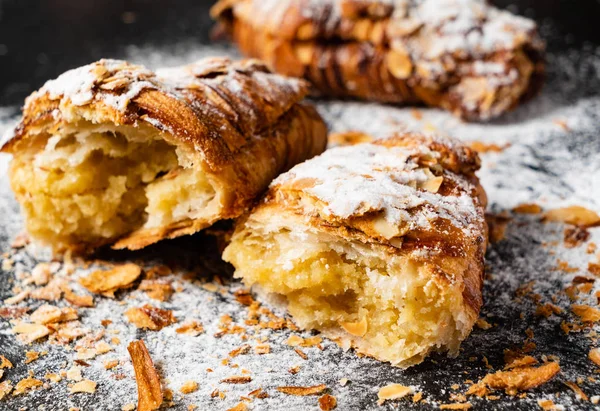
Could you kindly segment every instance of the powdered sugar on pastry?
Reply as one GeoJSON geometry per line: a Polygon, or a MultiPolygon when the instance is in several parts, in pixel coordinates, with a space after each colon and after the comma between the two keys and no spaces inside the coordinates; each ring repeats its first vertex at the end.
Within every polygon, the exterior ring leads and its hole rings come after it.
{"type": "MultiPolygon", "coordinates": [[[[315,182],[302,190],[326,203],[325,213],[341,218],[363,215],[370,212],[381,211],[388,222],[395,224],[408,221],[411,229],[419,228],[428,229],[437,218],[448,219],[453,225],[469,235],[472,223],[478,215],[474,201],[469,195],[462,193],[457,196],[447,196],[416,188],[433,177],[429,169],[421,168],[412,157],[418,154],[439,157],[439,153],[422,147],[418,148],[385,147],[373,144],[360,144],[352,146],[332,148],[321,155],[297,166],[274,181],[272,186],[297,184],[304,188],[303,180],[315,182]]],[[[472,187],[465,178],[451,173],[451,178],[469,191],[472,187]]]]}

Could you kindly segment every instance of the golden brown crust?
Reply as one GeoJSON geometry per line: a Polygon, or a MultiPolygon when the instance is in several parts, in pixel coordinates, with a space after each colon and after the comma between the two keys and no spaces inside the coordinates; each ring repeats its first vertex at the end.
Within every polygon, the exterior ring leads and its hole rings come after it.
{"type": "MultiPolygon", "coordinates": [[[[23,111],[23,118],[8,141],[4,142],[0,150],[17,156],[22,152],[43,149],[43,141],[66,125],[77,128],[80,123],[153,128],[165,140],[187,155],[194,168],[202,169],[221,195],[222,211],[211,219],[175,221],[167,226],[138,231],[120,241],[116,246],[136,249],[159,240],[192,233],[208,226],[220,219],[237,217],[264,191],[272,179],[295,164],[322,152],[326,144],[326,126],[314,108],[299,103],[308,91],[303,81],[273,74],[260,62],[253,60],[233,62],[225,58],[211,58],[189,65],[155,72],[123,61],[104,60],[67,72],[27,98],[23,111]]],[[[104,242],[84,246],[92,249],[104,242]]],[[[72,244],[73,248],[81,249],[82,244],[72,244]]]]}
{"type": "Polygon", "coordinates": [[[244,54],[263,59],[278,72],[308,79],[321,94],[337,97],[353,97],[384,102],[410,104],[421,103],[446,109],[461,117],[472,120],[485,120],[499,115],[535,94],[541,87],[544,68],[543,59],[544,45],[533,22],[501,11],[481,0],[458,2],[431,0],[390,2],[378,0],[287,0],[279,2],[255,0],[222,0],[213,7],[212,14],[223,30],[231,35],[244,54]]]}
{"type": "Polygon", "coordinates": [[[463,284],[463,301],[471,309],[474,322],[482,305],[483,265],[487,242],[487,226],[484,215],[487,200],[475,172],[480,167],[477,153],[455,140],[407,133],[365,144],[354,145],[332,155],[331,150],[340,150],[345,148],[330,149],[322,155],[295,167],[274,181],[260,204],[255,207],[251,214],[238,222],[238,227],[245,227],[247,218],[263,222],[268,215],[285,214],[298,217],[299,222],[348,241],[358,241],[379,249],[389,256],[407,256],[424,264],[441,281],[463,284]],[[356,171],[356,175],[346,172],[344,181],[336,181],[335,169],[342,167],[347,158],[350,165],[360,157],[381,156],[382,152],[372,146],[383,146],[397,151],[389,162],[377,159],[369,175],[360,175],[364,170],[356,171]],[[381,180],[382,185],[395,180],[416,188],[404,191],[396,185],[396,191],[377,190],[365,194],[373,185],[370,181],[380,181],[378,173],[391,176],[391,180],[381,180]],[[431,179],[444,178],[439,187],[432,188],[425,183],[410,179],[411,171],[431,169],[431,179]],[[396,207],[403,208],[404,213],[397,217],[389,217],[396,207]],[[358,208],[340,209],[354,203],[358,208]],[[352,198],[352,191],[357,191],[356,198],[352,198]],[[336,196],[345,200],[336,203],[336,196]],[[319,173],[323,178],[312,177],[319,173]]]}

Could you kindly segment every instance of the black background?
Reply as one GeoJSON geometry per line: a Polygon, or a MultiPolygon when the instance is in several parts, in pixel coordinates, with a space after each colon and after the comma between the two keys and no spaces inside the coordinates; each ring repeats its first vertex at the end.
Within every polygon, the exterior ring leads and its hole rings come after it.
{"type": "MultiPolygon", "coordinates": [[[[68,69],[106,57],[123,58],[125,46],[147,44],[166,45],[184,41],[196,40],[200,43],[208,43],[211,24],[208,12],[213,0],[131,0],[127,1],[107,0],[0,0],[0,105],[12,105],[21,104],[24,97],[50,79],[68,69]]],[[[600,0],[524,0],[518,1],[494,0],[499,7],[508,7],[512,11],[535,19],[540,24],[550,52],[581,47],[586,43],[600,44],[600,0]]]]}

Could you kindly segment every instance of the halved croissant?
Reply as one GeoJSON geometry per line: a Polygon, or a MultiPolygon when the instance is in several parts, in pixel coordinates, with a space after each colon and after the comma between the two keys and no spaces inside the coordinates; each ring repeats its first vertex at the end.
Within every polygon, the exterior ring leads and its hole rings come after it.
{"type": "Polygon", "coordinates": [[[51,81],[27,98],[22,120],[1,150],[14,155],[10,169],[11,185],[25,213],[27,229],[33,237],[51,245],[55,251],[72,250],[89,251],[103,244],[112,244],[117,248],[137,249],[160,240],[193,233],[221,220],[238,217],[265,190],[272,179],[295,164],[322,152],[326,144],[326,126],[314,108],[299,103],[307,92],[304,82],[270,73],[263,64],[253,60],[234,62],[223,58],[203,59],[191,65],[153,72],[143,67],[116,60],[104,60],[72,70],[51,81]]]}

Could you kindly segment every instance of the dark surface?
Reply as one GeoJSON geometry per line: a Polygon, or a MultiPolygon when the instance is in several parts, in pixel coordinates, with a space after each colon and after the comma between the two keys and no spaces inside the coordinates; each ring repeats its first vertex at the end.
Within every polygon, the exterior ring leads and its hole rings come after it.
{"type": "MultiPolygon", "coordinates": [[[[24,97],[50,79],[70,68],[86,64],[104,57],[124,57],[124,47],[133,44],[169,45],[185,40],[196,39],[199,43],[208,42],[211,23],[208,13],[212,0],[131,0],[127,1],[107,0],[47,0],[43,1],[21,0],[0,0],[0,105],[21,104],[24,97]]],[[[549,51],[557,51],[572,47],[580,47],[586,42],[600,44],[600,31],[596,20],[600,14],[600,2],[593,0],[525,0],[518,1],[494,0],[496,4],[532,18],[539,22],[546,38],[550,37],[549,51]]]]}
{"type": "MultiPolygon", "coordinates": [[[[558,392],[567,409],[585,410],[594,408],[590,403],[577,400],[563,382],[595,374],[596,368],[585,358],[592,343],[581,334],[567,336],[560,330],[560,321],[574,319],[569,312],[570,301],[560,292],[574,275],[588,273],[562,274],[555,270],[556,258],[581,263],[581,268],[594,257],[585,254],[585,247],[572,250],[559,249],[558,256],[542,243],[562,240],[562,227],[542,224],[537,217],[516,217],[507,228],[506,240],[492,246],[487,256],[490,275],[484,289],[485,306],[481,313],[494,327],[486,331],[476,329],[463,345],[460,356],[454,360],[437,355],[420,365],[404,371],[367,359],[359,359],[352,352],[344,353],[331,345],[292,380],[284,371],[267,378],[263,386],[272,393],[283,377],[290,384],[326,383],[338,398],[340,410],[369,409],[437,409],[437,405],[416,405],[406,400],[380,408],[375,405],[377,388],[391,382],[418,386],[427,399],[449,403],[450,384],[459,384],[458,394],[466,390],[465,379],[476,380],[490,371],[483,361],[484,356],[496,371],[503,367],[503,352],[506,348],[521,347],[526,339],[525,329],[532,328],[537,346],[531,356],[558,355],[563,372],[558,378],[520,399],[500,394],[500,400],[493,402],[470,398],[475,410],[538,410],[537,399],[552,397],[558,392]],[[547,303],[556,294],[564,313],[546,320],[535,316],[536,305],[530,298],[514,299],[516,290],[530,281],[537,281],[536,290],[547,303]],[[353,382],[344,390],[338,386],[337,380],[346,377],[353,382]],[[329,369],[325,375],[318,374],[323,367],[329,369]]],[[[66,0],[39,2],[13,0],[0,2],[0,44],[4,44],[6,53],[0,57],[0,106],[19,104],[28,93],[65,70],[103,57],[122,57],[128,44],[168,45],[192,39],[207,42],[210,23],[206,14],[211,2],[199,0],[104,2],[66,0]],[[135,23],[123,23],[124,11],[134,12],[135,23]]],[[[568,174],[570,167],[581,171],[581,179],[598,179],[597,169],[583,164],[598,164],[598,103],[596,98],[584,114],[589,121],[573,132],[557,129],[550,132],[542,128],[538,136],[523,143],[507,135],[503,137],[514,145],[491,161],[496,168],[482,171],[493,209],[498,212],[510,209],[511,199],[502,197],[501,188],[515,186],[514,193],[528,192],[532,201],[541,194],[560,197],[586,194],[593,200],[599,198],[573,183],[578,173],[568,174]]],[[[600,3],[596,1],[550,0],[532,0],[515,3],[510,9],[540,21],[551,54],[564,56],[550,61],[548,86],[541,97],[488,127],[498,135],[497,128],[525,124],[537,115],[551,121],[554,112],[569,113],[563,108],[599,94],[598,57],[594,59],[585,53],[573,52],[570,69],[562,68],[567,50],[591,49],[600,43],[600,31],[595,20],[600,14],[600,3]]],[[[120,402],[119,394],[112,392],[110,382],[101,380],[98,396],[69,396],[64,386],[0,402],[0,410],[12,410],[24,406],[35,409],[44,403],[48,409],[65,410],[74,405],[86,410],[119,409],[120,405],[135,400],[133,390],[120,402]]],[[[121,260],[133,258],[151,259],[160,254],[179,261],[203,256],[196,251],[201,237],[196,236],[157,246],[137,254],[109,253],[100,257],[121,260]]],[[[5,191],[0,193],[0,251],[9,251],[9,241],[22,229],[15,201],[5,191]]],[[[24,348],[6,331],[11,327],[6,320],[0,323],[0,349],[18,365],[4,377],[16,381],[25,376],[28,367],[22,364],[24,348]]],[[[283,399],[275,394],[272,399],[254,403],[254,410],[271,409],[316,409],[316,398],[283,399]]],[[[228,293],[215,304],[203,300],[207,328],[217,322],[221,307],[236,303],[228,293]]],[[[0,270],[0,301],[12,295],[12,271],[0,270]]],[[[55,346],[44,362],[33,363],[34,367],[57,364],[70,357],[55,346]]],[[[336,122],[346,109],[322,103],[320,108],[329,122],[336,122]]],[[[260,357],[267,367],[277,368],[286,346],[274,344],[274,358],[260,357]]],[[[38,261],[25,250],[13,252],[29,271],[38,261]]],[[[600,393],[599,384],[587,381],[581,386],[589,396],[600,393]]],[[[226,409],[236,402],[212,403],[208,409],[226,409]]],[[[155,358],[160,358],[161,344],[148,347],[155,358]]],[[[221,350],[226,354],[237,342],[224,341],[221,350]]],[[[167,308],[186,310],[176,299],[167,308]]],[[[203,386],[215,381],[205,377],[197,377],[203,386]]],[[[600,244],[599,229],[593,229],[593,239],[600,244]]],[[[133,388],[133,379],[129,376],[121,383],[133,388]]],[[[192,356],[178,363],[199,361],[199,356],[192,356]]],[[[154,338],[148,333],[138,332],[135,337],[154,338]]],[[[6,187],[5,176],[0,175],[0,187],[6,187]]],[[[283,331],[274,336],[283,340],[288,334],[283,331]]],[[[165,365],[164,375],[174,371],[165,365]]],[[[181,401],[174,409],[186,409],[181,401]]],[[[502,7],[510,2],[496,1],[502,7]]],[[[234,395],[247,394],[248,389],[234,395]]],[[[208,266],[214,270],[213,259],[208,266]]]]}

